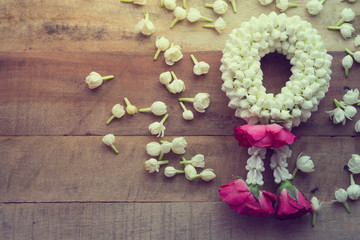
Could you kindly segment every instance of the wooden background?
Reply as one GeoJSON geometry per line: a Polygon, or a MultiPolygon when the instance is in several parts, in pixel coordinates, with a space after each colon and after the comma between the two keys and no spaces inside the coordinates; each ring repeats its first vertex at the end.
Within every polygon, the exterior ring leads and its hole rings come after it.
{"type": "MultiPolygon", "coordinates": [[[[354,37],[345,41],[338,31],[328,31],[326,26],[335,24],[343,8],[350,7],[357,13],[353,24],[360,35],[360,3],[341,3],[337,0],[327,0],[319,16],[309,16],[305,8],[305,1],[293,0],[299,7],[285,11],[289,15],[298,15],[312,23],[322,36],[327,49],[333,57],[331,88],[310,120],[292,131],[302,137],[292,145],[293,155],[289,160],[290,171],[294,168],[297,155],[303,152],[314,160],[316,171],[310,174],[299,173],[294,181],[307,197],[317,196],[324,204],[315,227],[311,228],[311,214],[294,221],[280,221],[273,217],[263,219],[241,216],[229,208],[218,195],[219,186],[230,181],[233,176],[246,176],[245,163],[248,156],[245,149],[238,147],[232,135],[233,127],[245,123],[234,116],[234,110],[227,108],[228,99],[221,90],[220,66],[221,52],[229,32],[251,17],[277,10],[274,4],[264,7],[255,0],[237,0],[238,14],[233,14],[231,7],[223,18],[229,23],[223,34],[201,27],[203,23],[180,22],[170,31],[169,26],[173,19],[173,13],[158,6],[160,1],[149,1],[144,7],[112,0],[82,0],[76,1],[60,0],[1,0],[0,5],[0,234],[1,239],[245,239],[359,239],[360,202],[349,202],[352,212],[348,215],[341,204],[331,202],[336,188],[349,186],[349,174],[343,169],[352,153],[360,154],[359,138],[354,129],[355,121],[360,119],[359,114],[345,125],[333,125],[325,111],[333,109],[333,98],[342,99],[345,88],[359,88],[360,67],[356,62],[350,72],[350,77],[345,80],[341,60],[345,55],[344,46],[354,50],[354,37]],[[201,181],[188,182],[182,175],[169,179],[162,174],[148,174],[142,165],[148,158],[145,149],[146,143],[160,140],[150,135],[147,128],[149,124],[160,119],[150,114],[127,115],[106,126],[113,104],[123,103],[123,97],[128,97],[133,104],[141,108],[150,106],[157,99],[167,103],[170,117],[166,122],[165,140],[171,140],[176,136],[184,136],[188,142],[185,157],[189,158],[198,153],[205,154],[206,166],[214,169],[217,177],[214,181],[206,183],[201,181]],[[192,97],[199,92],[210,92],[211,104],[205,114],[195,113],[195,119],[189,122],[182,119],[177,97],[192,97]],[[184,58],[172,67],[166,66],[162,53],[155,63],[152,58],[155,52],[155,38],[163,35],[183,48],[184,58]],[[175,95],[169,94],[158,80],[159,73],[171,70],[186,83],[186,92],[175,95]],[[147,11],[156,27],[156,32],[149,38],[134,33],[134,27],[147,11]],[[89,90],[83,79],[93,70],[103,75],[112,74],[116,77],[95,90],[89,90]],[[199,77],[192,73],[191,53],[212,66],[208,75],[199,77]],[[101,142],[102,136],[111,132],[117,136],[115,143],[121,153],[117,156],[101,142]]],[[[263,58],[264,84],[271,92],[278,92],[290,75],[289,64],[282,55],[271,54],[263,58]]],[[[187,0],[188,7],[196,7],[207,17],[218,18],[211,10],[202,6],[210,1],[187,0]]],[[[277,190],[267,163],[264,189],[271,191],[277,190]]],[[[172,166],[178,167],[179,155],[167,154],[172,166]]]]}

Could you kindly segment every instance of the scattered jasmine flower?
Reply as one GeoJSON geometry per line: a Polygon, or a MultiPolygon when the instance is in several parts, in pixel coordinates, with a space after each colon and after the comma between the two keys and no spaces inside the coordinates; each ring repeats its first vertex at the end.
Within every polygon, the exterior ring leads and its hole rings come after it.
{"type": "Polygon", "coordinates": [[[157,51],[156,52],[154,56],[154,60],[158,60],[157,59],[161,51],[165,51],[170,47],[170,43],[169,40],[164,37],[157,37],[156,42],[157,51]]]}
{"type": "Polygon", "coordinates": [[[229,0],[231,3],[233,10],[234,13],[237,13],[237,9],[235,0],[229,0]]]}
{"type": "Polygon", "coordinates": [[[114,77],[115,76],[111,75],[103,77],[98,73],[93,71],[86,77],[85,81],[88,85],[89,89],[94,89],[102,85],[103,81],[106,80],[113,79],[114,77]]]}
{"type": "Polygon", "coordinates": [[[289,3],[288,0],[276,0],[276,7],[280,9],[282,11],[284,11],[288,9],[286,8],[292,7],[296,7],[299,5],[294,3],[289,3]]]}
{"type": "Polygon", "coordinates": [[[347,200],[348,196],[347,191],[341,188],[336,191],[335,192],[335,197],[337,202],[343,203],[343,204],[346,209],[348,213],[350,213],[350,209],[348,205],[347,200]]]}
{"type": "Polygon", "coordinates": [[[355,124],[355,130],[356,132],[360,132],[360,120],[358,120],[355,124]]]}
{"type": "Polygon", "coordinates": [[[355,47],[356,47],[360,46],[360,34],[356,36],[354,42],[355,47]]]}
{"type": "Polygon", "coordinates": [[[354,11],[350,8],[344,8],[341,13],[341,19],[333,26],[339,26],[345,22],[349,22],[353,20],[354,20],[355,16],[355,15],[354,11]]]}
{"type": "Polygon", "coordinates": [[[294,170],[292,175],[292,179],[294,179],[295,176],[297,171],[300,169],[303,172],[307,173],[314,172],[314,164],[312,160],[311,160],[309,156],[301,156],[302,154],[301,152],[297,158],[296,164],[296,168],[294,170]]]}
{"type": "Polygon", "coordinates": [[[178,79],[173,71],[171,71],[171,74],[173,78],[173,80],[169,85],[170,92],[174,94],[182,92],[185,90],[185,86],[184,82],[180,79],[178,79]]]}
{"type": "Polygon", "coordinates": [[[220,17],[215,21],[214,25],[206,24],[208,25],[203,25],[204,28],[214,28],[218,33],[222,33],[222,32],[226,27],[226,23],[224,19],[220,17]]]}
{"type": "Polygon", "coordinates": [[[187,15],[186,10],[184,8],[177,6],[174,10],[174,12],[175,20],[171,23],[170,28],[172,29],[178,21],[185,19],[187,15]]]}
{"type": "Polygon", "coordinates": [[[352,24],[348,23],[343,23],[342,25],[338,26],[328,26],[328,29],[333,30],[340,30],[341,35],[342,35],[344,39],[349,38],[353,35],[352,34],[355,30],[355,29],[352,24]]]}
{"type": "Polygon", "coordinates": [[[195,22],[201,19],[202,20],[210,22],[214,21],[213,20],[209,18],[205,17],[201,15],[200,11],[195,8],[190,8],[187,13],[187,20],[190,22],[195,22]]]}
{"type": "Polygon", "coordinates": [[[204,155],[200,154],[199,154],[195,155],[195,156],[190,159],[192,160],[186,160],[185,157],[181,157],[182,161],[180,161],[180,164],[185,164],[183,165],[189,164],[193,165],[195,167],[204,168],[205,166],[205,164],[204,155]]]}
{"type": "Polygon", "coordinates": [[[106,124],[109,124],[116,116],[116,118],[120,118],[125,115],[125,110],[123,106],[119,104],[115,104],[112,109],[112,116],[107,120],[106,124]]]}
{"type": "Polygon", "coordinates": [[[170,71],[166,71],[168,72],[164,72],[160,74],[159,79],[160,83],[166,86],[167,90],[171,93],[171,89],[170,89],[169,85],[172,79],[172,77],[170,71]]]}
{"type": "Polygon", "coordinates": [[[116,154],[118,154],[119,153],[117,149],[114,145],[115,140],[115,136],[112,134],[108,134],[104,136],[102,140],[104,144],[111,147],[116,154]]]}
{"type": "Polygon", "coordinates": [[[347,188],[347,192],[348,196],[351,200],[357,200],[360,196],[360,185],[356,184],[355,183],[353,176],[353,174],[350,174],[350,178],[351,182],[350,186],[347,188]]]}
{"type": "Polygon", "coordinates": [[[325,0],[309,0],[311,1],[307,2],[306,7],[309,13],[309,14],[314,15],[316,15],[320,13],[320,12],[323,8],[323,2],[324,4],[325,0]]]}
{"type": "Polygon", "coordinates": [[[181,101],[180,103],[181,108],[182,106],[183,111],[182,115],[183,119],[188,120],[192,120],[194,119],[194,115],[192,111],[187,109],[183,103],[181,101]]]}
{"type": "Polygon", "coordinates": [[[316,196],[313,196],[310,201],[311,203],[311,204],[313,211],[312,226],[315,226],[316,221],[316,217],[317,213],[321,208],[321,206],[323,203],[322,201],[321,204],[316,196]]]}
{"type": "Polygon", "coordinates": [[[176,8],[177,4],[176,6],[176,0],[161,0],[161,7],[164,7],[172,11],[176,8]]]}
{"type": "Polygon", "coordinates": [[[191,180],[189,181],[194,180],[191,178],[197,175],[197,171],[196,171],[195,167],[190,164],[186,164],[184,170],[186,179],[191,180]]]}
{"type": "Polygon", "coordinates": [[[349,69],[352,67],[353,63],[353,58],[349,55],[347,55],[343,58],[342,63],[343,68],[344,66],[345,72],[345,77],[348,77],[349,73],[349,69]]]}
{"type": "Polygon", "coordinates": [[[200,178],[205,181],[209,181],[213,180],[216,176],[213,169],[204,169],[200,174],[196,174],[192,176],[188,177],[188,180],[193,180],[197,178],[200,178]]]}
{"type": "Polygon", "coordinates": [[[163,115],[167,113],[167,107],[165,103],[160,101],[157,101],[153,103],[150,108],[145,108],[139,109],[139,112],[149,112],[151,111],[154,115],[159,116],[163,115]]]}
{"type": "Polygon", "coordinates": [[[357,89],[351,89],[350,91],[349,89],[343,97],[344,103],[348,105],[353,105],[357,103],[358,103],[359,94],[359,90],[357,89]]]}
{"type": "Polygon", "coordinates": [[[126,104],[127,108],[126,106],[126,112],[131,115],[132,115],[138,112],[138,110],[136,106],[132,105],[128,99],[128,98],[125,97],[124,100],[126,104]]]}
{"type": "Polygon", "coordinates": [[[352,154],[352,155],[347,165],[348,165],[350,171],[354,174],[359,174],[360,172],[360,155],[356,154],[352,154]]]}
{"type": "Polygon", "coordinates": [[[157,142],[151,142],[147,144],[146,147],[147,154],[151,156],[159,156],[161,151],[161,144],[157,142]]]}
{"type": "Polygon", "coordinates": [[[179,101],[183,101],[192,102],[195,109],[197,111],[201,113],[204,113],[206,108],[209,107],[210,101],[209,94],[207,93],[199,93],[193,98],[179,98],[179,101]]]}
{"type": "Polygon", "coordinates": [[[195,75],[198,75],[207,74],[210,68],[210,65],[207,63],[203,61],[198,62],[194,55],[192,53],[190,56],[194,64],[193,71],[195,75]]]}
{"type": "Polygon", "coordinates": [[[181,51],[181,47],[179,45],[175,45],[173,42],[170,46],[170,48],[165,51],[164,54],[166,64],[171,66],[176,62],[180,61],[183,57],[183,55],[181,51]]]}
{"type": "Polygon", "coordinates": [[[187,145],[187,142],[184,137],[177,137],[172,140],[172,146],[171,148],[174,153],[179,154],[183,154],[185,153],[185,149],[187,145]]]}
{"type": "Polygon", "coordinates": [[[353,52],[347,48],[345,48],[345,51],[353,57],[356,62],[360,63],[360,51],[353,52]]]}
{"type": "Polygon", "coordinates": [[[273,0],[259,0],[259,3],[262,5],[267,5],[273,2],[273,0]]]}
{"type": "Polygon", "coordinates": [[[165,176],[168,177],[172,177],[176,175],[177,174],[182,174],[186,172],[183,170],[178,170],[171,166],[167,166],[164,171],[165,176]]]}
{"type": "Polygon", "coordinates": [[[169,115],[167,113],[160,122],[155,122],[149,125],[149,131],[150,131],[152,135],[157,135],[157,137],[163,137],[166,127],[163,125],[166,120],[167,119],[169,115]]]}
{"type": "Polygon", "coordinates": [[[149,20],[149,14],[147,11],[145,14],[145,18],[141,20],[136,24],[135,28],[135,32],[138,33],[142,33],[144,35],[149,36],[155,32],[155,27],[153,23],[149,20]]]}
{"type": "Polygon", "coordinates": [[[120,2],[129,3],[131,3],[139,5],[145,5],[146,4],[146,0],[120,0],[120,2]]]}
{"type": "Polygon", "coordinates": [[[325,112],[328,113],[330,117],[330,119],[332,119],[334,124],[337,124],[342,123],[344,126],[346,122],[345,114],[344,110],[339,107],[336,107],[335,109],[328,111],[325,112]]]}
{"type": "Polygon", "coordinates": [[[220,15],[225,14],[228,8],[228,5],[225,1],[221,0],[217,0],[212,4],[205,4],[205,7],[212,8],[213,8],[214,12],[220,15]]]}
{"type": "Polygon", "coordinates": [[[153,158],[148,159],[150,160],[145,161],[144,167],[145,165],[145,170],[149,171],[149,173],[159,172],[159,169],[161,165],[164,165],[169,163],[169,161],[167,160],[159,161],[153,158]]]}

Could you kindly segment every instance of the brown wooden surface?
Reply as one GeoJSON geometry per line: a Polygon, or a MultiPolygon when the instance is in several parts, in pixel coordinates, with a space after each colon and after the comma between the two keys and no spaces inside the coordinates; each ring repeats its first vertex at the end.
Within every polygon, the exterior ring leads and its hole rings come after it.
{"type": "MultiPolygon", "coordinates": [[[[333,125],[325,111],[334,109],[333,98],[341,100],[345,88],[359,88],[360,65],[355,63],[350,72],[350,77],[345,80],[341,60],[345,55],[343,47],[354,49],[354,38],[344,40],[339,32],[326,30],[326,26],[335,24],[343,7],[350,7],[357,13],[353,23],[358,35],[360,27],[360,3],[326,1],[323,11],[316,18],[307,14],[305,8],[306,1],[292,0],[300,6],[285,12],[289,15],[298,15],[312,23],[322,36],[327,49],[333,57],[331,88],[308,122],[292,130],[301,137],[291,147],[293,155],[289,160],[289,170],[295,166],[296,156],[302,152],[314,160],[316,171],[309,174],[299,173],[294,181],[309,199],[314,195],[326,203],[318,216],[317,225],[312,229],[310,214],[296,221],[280,221],[274,218],[262,219],[241,216],[228,208],[218,195],[219,186],[228,182],[233,176],[246,175],[245,162],[248,156],[245,148],[239,148],[232,135],[233,127],[245,122],[234,117],[234,110],[227,107],[228,99],[221,90],[220,66],[221,52],[229,32],[251,17],[276,10],[273,4],[264,8],[256,1],[236,0],[239,13],[233,14],[231,7],[224,17],[229,25],[222,35],[201,27],[202,23],[179,22],[172,31],[168,28],[174,17],[171,12],[158,6],[160,1],[148,1],[146,7],[112,1],[0,0],[0,227],[0,239],[234,239],[357,239],[360,233],[358,226],[360,210],[359,201],[349,202],[352,212],[348,215],[341,204],[332,202],[334,191],[339,187],[346,188],[349,184],[349,174],[343,169],[352,153],[360,154],[359,138],[353,127],[360,114],[345,125],[333,125]],[[104,124],[111,114],[111,107],[117,103],[124,104],[123,97],[128,97],[133,104],[141,108],[150,106],[157,99],[167,103],[170,117],[166,122],[165,140],[171,140],[177,136],[185,136],[188,145],[185,157],[189,158],[198,153],[205,154],[206,166],[215,170],[217,177],[213,182],[189,181],[180,175],[170,179],[163,176],[163,167],[158,174],[148,174],[143,168],[144,161],[148,159],[145,149],[146,143],[160,140],[150,135],[147,126],[160,118],[147,113],[116,119],[109,125],[104,124]],[[210,92],[211,103],[205,114],[195,113],[195,119],[189,122],[182,119],[178,97],[192,97],[199,92],[210,92]],[[152,60],[155,50],[155,39],[162,34],[183,47],[184,59],[170,67],[165,64],[162,53],[156,63],[152,60]],[[169,94],[158,80],[159,73],[171,70],[186,83],[186,92],[177,95],[169,94]],[[156,27],[156,33],[149,37],[143,37],[134,33],[134,27],[147,10],[156,27]],[[103,75],[112,74],[116,77],[94,91],[88,89],[83,79],[92,71],[96,71],[103,75]],[[197,78],[192,72],[191,53],[210,64],[210,73],[197,78]],[[117,156],[101,142],[102,135],[113,133],[117,136],[115,143],[121,153],[117,156]]],[[[263,58],[264,84],[270,92],[278,92],[290,75],[288,60],[277,54],[271,54],[263,58]]],[[[216,15],[209,9],[204,9],[203,4],[211,1],[188,0],[188,6],[197,8],[206,16],[216,19],[216,15]]],[[[277,190],[267,163],[264,189],[271,191],[277,190]]],[[[171,165],[179,168],[179,155],[167,154],[171,165]]],[[[360,178],[355,175],[355,181],[360,183],[360,178]]]]}

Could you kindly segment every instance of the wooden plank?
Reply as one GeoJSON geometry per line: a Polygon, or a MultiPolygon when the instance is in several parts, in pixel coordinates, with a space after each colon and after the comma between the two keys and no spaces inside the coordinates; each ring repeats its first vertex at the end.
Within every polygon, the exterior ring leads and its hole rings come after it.
{"type": "Polygon", "coordinates": [[[312,228],[310,224],[312,215],[307,215],[300,219],[291,221],[280,221],[272,217],[268,218],[252,218],[240,215],[229,209],[225,203],[208,203],[185,202],[183,203],[76,203],[0,204],[0,239],[14,240],[31,239],[71,239],[76,240],[107,239],[185,239],[206,239],[210,240],[227,239],[292,239],[296,240],[307,239],[325,239],[344,240],[357,239],[359,234],[358,225],[358,220],[360,216],[360,209],[357,203],[349,203],[352,210],[348,215],[341,204],[326,203],[318,214],[316,227],[312,228]]]}
{"type": "MultiPolygon", "coordinates": [[[[165,35],[171,40],[181,44],[186,51],[221,50],[229,32],[234,28],[239,27],[241,22],[249,20],[251,16],[258,16],[262,13],[268,14],[272,11],[279,13],[274,4],[267,6],[261,6],[258,1],[237,0],[238,14],[233,14],[230,5],[228,11],[223,17],[227,23],[227,27],[221,35],[214,30],[202,29],[203,21],[192,24],[185,20],[179,23],[170,31],[169,27],[174,18],[172,11],[159,7],[159,1],[148,1],[146,5],[141,7],[114,1],[101,0],[97,1],[64,1],[50,0],[46,1],[30,0],[27,1],[1,1],[0,6],[1,17],[0,22],[0,51],[48,51],[117,52],[123,52],[132,53],[136,52],[153,53],[155,40],[157,36],[165,35]],[[142,19],[145,12],[150,12],[150,18],[156,26],[156,32],[150,37],[142,37],[134,32],[135,24],[142,19]]],[[[306,2],[299,0],[291,1],[300,5],[296,8],[286,10],[288,16],[298,15],[311,23],[323,37],[326,48],[333,51],[342,51],[345,47],[354,48],[354,38],[344,40],[338,31],[327,30],[327,26],[335,24],[340,17],[341,9],[347,7],[352,7],[358,17],[360,13],[360,9],[356,4],[340,3],[336,1],[330,1],[325,4],[322,12],[315,17],[308,14],[305,7],[306,2]]],[[[210,1],[189,1],[188,6],[198,8],[203,15],[215,19],[219,17],[210,9],[204,8],[204,4],[210,1]]],[[[357,30],[360,25],[360,18],[356,17],[353,23],[357,30]]]]}
{"type": "MultiPolygon", "coordinates": [[[[226,184],[235,176],[246,176],[245,164],[248,157],[246,148],[238,147],[236,141],[230,136],[197,136],[186,137],[188,145],[184,156],[188,159],[197,154],[204,154],[206,161],[206,168],[213,168],[217,176],[215,180],[210,182],[197,181],[189,182],[181,175],[168,179],[163,174],[163,167],[158,174],[149,174],[144,169],[144,162],[151,157],[146,155],[145,147],[148,142],[159,140],[154,137],[117,137],[115,143],[120,153],[116,155],[101,142],[101,137],[86,137],[0,137],[0,202],[61,202],[84,201],[190,201],[213,202],[221,201],[218,192],[220,185],[226,184]]],[[[294,182],[309,198],[313,195],[312,190],[317,189],[315,195],[324,201],[330,201],[333,197],[334,191],[340,187],[347,188],[349,184],[349,174],[343,170],[348,161],[353,153],[359,154],[360,147],[358,138],[346,137],[302,137],[292,145],[293,155],[288,161],[290,172],[294,168],[296,158],[302,151],[304,155],[311,156],[315,163],[316,171],[310,174],[298,173],[294,182]]],[[[265,163],[266,170],[264,174],[264,190],[275,191],[277,187],[273,181],[272,172],[269,168],[269,164],[265,163]]],[[[170,160],[172,165],[180,169],[180,155],[166,154],[164,158],[170,160]]],[[[173,137],[166,137],[165,140],[171,141],[173,137]]],[[[354,181],[360,181],[357,175],[354,181]]]]}
{"type": "MultiPolygon", "coordinates": [[[[233,110],[227,107],[228,99],[221,90],[222,79],[219,69],[221,56],[221,52],[196,52],[196,58],[209,62],[211,69],[207,76],[196,77],[192,72],[192,63],[189,52],[184,53],[184,59],[171,68],[165,65],[162,56],[156,63],[152,59],[152,55],[124,55],[101,53],[62,53],[45,52],[41,53],[0,53],[0,79],[2,83],[0,87],[0,134],[5,135],[104,135],[109,132],[113,132],[119,135],[149,135],[148,125],[161,119],[150,114],[138,114],[134,116],[127,115],[121,119],[114,120],[108,127],[105,122],[111,115],[111,109],[114,104],[119,103],[124,104],[123,98],[128,97],[132,103],[140,107],[148,107],[156,100],[164,101],[168,105],[169,119],[166,123],[166,135],[232,135],[233,127],[245,123],[240,119],[236,118],[233,110]],[[210,92],[211,103],[205,114],[195,113],[195,119],[189,122],[182,119],[181,109],[177,99],[181,97],[193,97],[199,92],[210,92]],[[161,72],[173,70],[179,78],[184,80],[187,88],[183,93],[174,95],[167,92],[164,86],[159,83],[158,78],[161,72]],[[106,82],[99,88],[95,90],[88,89],[83,79],[93,70],[103,75],[114,74],[116,79],[106,82]]],[[[294,133],[302,135],[355,135],[354,126],[358,116],[344,127],[333,125],[325,111],[334,109],[333,98],[341,100],[344,93],[344,87],[355,88],[359,86],[357,76],[360,72],[360,67],[357,63],[352,68],[348,79],[344,78],[341,60],[345,54],[340,52],[332,52],[334,59],[332,67],[333,72],[331,86],[325,98],[321,103],[318,111],[314,113],[307,123],[294,128],[294,133]]],[[[264,76],[264,85],[272,92],[278,92],[290,75],[288,61],[277,54],[266,56],[263,62],[264,76]]],[[[193,109],[190,103],[188,109],[193,109]]]]}

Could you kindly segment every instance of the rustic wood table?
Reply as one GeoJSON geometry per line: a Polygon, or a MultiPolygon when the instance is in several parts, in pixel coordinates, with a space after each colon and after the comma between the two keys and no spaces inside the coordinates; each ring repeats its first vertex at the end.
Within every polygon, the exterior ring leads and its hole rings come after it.
{"type": "MultiPolygon", "coordinates": [[[[228,100],[221,88],[220,58],[229,32],[251,17],[277,10],[274,5],[262,6],[255,0],[236,0],[238,11],[235,15],[230,6],[224,17],[228,26],[221,35],[214,30],[202,28],[203,22],[190,23],[186,20],[179,22],[171,31],[169,27],[174,18],[172,11],[159,7],[160,1],[150,1],[144,6],[137,6],[130,3],[121,3],[117,0],[82,1],[36,0],[2,0],[0,5],[0,240],[17,239],[226,239],[359,239],[360,202],[356,201],[348,202],[352,211],[349,215],[341,204],[332,202],[335,189],[349,187],[349,174],[344,168],[353,153],[360,154],[359,136],[354,129],[355,122],[360,119],[359,114],[345,125],[334,125],[325,112],[334,108],[333,98],[341,100],[346,89],[359,87],[360,64],[355,63],[346,80],[341,63],[345,47],[355,50],[353,38],[344,40],[338,31],[327,30],[326,26],[335,24],[343,8],[350,7],[357,13],[353,25],[360,34],[360,4],[329,0],[325,2],[323,11],[315,17],[308,14],[305,8],[306,1],[292,0],[300,6],[286,11],[289,16],[298,15],[312,24],[322,36],[327,49],[333,57],[331,85],[329,91],[309,120],[293,130],[294,134],[302,136],[291,147],[293,154],[289,161],[289,171],[294,168],[297,155],[302,152],[313,159],[316,171],[310,174],[298,173],[294,182],[309,199],[314,195],[325,203],[318,215],[316,227],[312,227],[310,213],[299,220],[281,221],[274,217],[260,218],[242,216],[231,210],[218,194],[219,186],[229,182],[234,175],[246,176],[247,150],[238,146],[233,136],[233,127],[245,123],[234,115],[234,110],[227,107],[228,100]],[[205,156],[206,166],[215,170],[217,178],[210,182],[196,181],[190,182],[180,175],[170,178],[165,178],[162,167],[159,173],[149,174],[144,169],[144,161],[149,158],[145,150],[146,143],[160,140],[148,132],[148,125],[160,118],[148,113],[140,113],[133,116],[126,115],[106,126],[105,121],[111,116],[111,107],[118,102],[124,105],[124,96],[141,109],[158,100],[167,103],[169,118],[166,122],[165,140],[171,140],[176,136],[184,136],[188,143],[184,157],[190,158],[199,152],[205,156]],[[192,97],[199,92],[210,93],[211,103],[205,114],[196,113],[193,121],[182,120],[178,97],[192,97]],[[170,67],[165,64],[163,54],[154,62],[155,38],[162,35],[182,47],[184,59],[170,67]],[[159,74],[170,69],[187,84],[185,92],[175,95],[169,93],[158,81],[159,74]],[[156,32],[148,38],[134,32],[134,27],[146,11],[156,26],[156,32]],[[89,90],[83,79],[92,71],[105,75],[112,74],[116,77],[95,90],[89,90]],[[198,77],[193,74],[190,54],[209,63],[211,67],[207,75],[198,77]],[[115,144],[120,152],[118,156],[102,143],[102,137],[110,132],[116,135],[115,144]]],[[[270,54],[262,60],[264,83],[270,92],[278,93],[290,75],[290,63],[281,54],[270,54]]],[[[219,16],[203,5],[210,1],[187,0],[188,7],[196,7],[206,16],[215,19],[219,16]]],[[[266,164],[264,190],[275,191],[277,186],[273,181],[271,168],[266,164]]],[[[178,167],[179,155],[166,154],[172,165],[178,167]]],[[[360,183],[360,178],[355,175],[355,181],[360,183]]]]}

